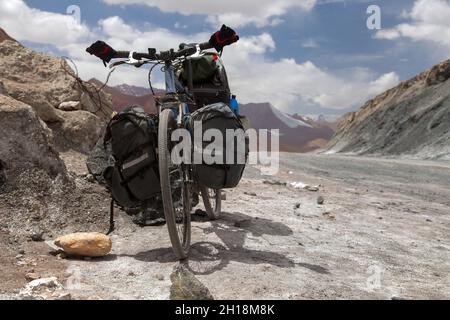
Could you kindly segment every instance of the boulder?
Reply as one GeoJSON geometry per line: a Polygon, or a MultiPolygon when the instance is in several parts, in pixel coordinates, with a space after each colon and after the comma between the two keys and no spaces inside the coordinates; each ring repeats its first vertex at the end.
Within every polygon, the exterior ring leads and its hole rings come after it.
{"type": "Polygon", "coordinates": [[[79,100],[81,95],[80,89],[76,80],[73,76],[73,71],[64,59],[37,52],[24,47],[16,42],[7,40],[0,43],[0,72],[4,86],[8,95],[13,97],[28,104],[34,108],[44,108],[48,106],[55,108],[62,102],[79,100]]]}
{"type": "Polygon", "coordinates": [[[63,249],[66,254],[70,255],[86,257],[101,257],[106,255],[110,252],[112,247],[112,243],[111,239],[107,236],[103,234],[99,233],[75,233],[59,237],[54,241],[55,245],[63,249]]]}
{"type": "Polygon", "coordinates": [[[65,138],[56,141],[59,149],[66,150],[75,145],[77,151],[88,152],[95,144],[103,127],[101,123],[107,123],[111,117],[113,109],[111,96],[100,90],[96,85],[81,81],[65,59],[34,51],[24,47],[16,42],[7,39],[0,43],[0,72],[1,76],[0,91],[7,95],[32,107],[41,119],[53,129],[60,129],[53,135],[58,139],[59,135],[65,138]],[[67,141],[69,145],[60,145],[60,141],[67,141]],[[81,110],[87,113],[72,114],[81,110]],[[87,120],[86,124],[81,123],[87,120]]]}
{"type": "Polygon", "coordinates": [[[67,177],[67,171],[65,166],[58,153],[54,148],[52,140],[52,133],[44,122],[40,120],[35,111],[29,106],[10,97],[0,95],[0,126],[2,133],[0,136],[0,158],[2,162],[2,167],[12,171],[33,168],[40,168],[47,172],[52,178],[60,175],[67,177]]]}
{"type": "Polygon", "coordinates": [[[104,122],[102,122],[100,118],[90,112],[79,110],[78,111],[64,112],[64,120],[62,123],[50,124],[50,128],[53,130],[56,142],[59,148],[64,150],[69,148],[82,153],[89,153],[93,148],[104,130],[105,126],[104,122]]]}

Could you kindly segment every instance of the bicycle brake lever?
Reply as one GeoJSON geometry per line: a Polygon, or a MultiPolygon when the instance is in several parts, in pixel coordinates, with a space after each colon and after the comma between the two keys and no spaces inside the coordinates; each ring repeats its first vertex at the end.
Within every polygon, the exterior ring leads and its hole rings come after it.
{"type": "Polygon", "coordinates": [[[204,54],[201,53],[201,49],[199,44],[197,44],[196,47],[196,53],[195,53],[190,56],[186,58],[188,59],[195,59],[200,57],[204,54]]]}

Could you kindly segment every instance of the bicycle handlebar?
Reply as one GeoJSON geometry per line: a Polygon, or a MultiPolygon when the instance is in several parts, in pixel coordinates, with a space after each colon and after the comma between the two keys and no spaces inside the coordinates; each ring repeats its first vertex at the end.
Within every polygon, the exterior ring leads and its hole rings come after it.
{"type": "MultiPolygon", "coordinates": [[[[191,55],[197,52],[196,45],[190,45],[185,48],[178,51],[175,51],[172,49],[168,51],[163,51],[159,53],[156,53],[156,49],[153,53],[151,48],[148,53],[143,53],[133,52],[133,58],[137,60],[147,59],[150,60],[156,60],[171,61],[184,56],[191,55]]],[[[114,57],[115,58],[129,58],[130,54],[130,51],[118,51],[114,57]]],[[[206,50],[213,48],[209,42],[204,43],[198,44],[201,50],[206,50]]]]}

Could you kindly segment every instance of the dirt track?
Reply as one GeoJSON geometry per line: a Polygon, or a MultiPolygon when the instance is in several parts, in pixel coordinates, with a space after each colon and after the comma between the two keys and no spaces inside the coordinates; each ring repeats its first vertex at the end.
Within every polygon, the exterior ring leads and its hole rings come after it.
{"type": "MultiPolygon", "coordinates": [[[[276,177],[261,177],[255,168],[249,168],[245,179],[238,189],[227,191],[223,217],[214,223],[195,216],[192,239],[193,244],[189,266],[196,276],[211,292],[216,299],[333,299],[450,298],[450,165],[444,163],[390,160],[313,155],[291,155],[283,154],[280,174],[276,177]],[[293,189],[288,183],[297,181],[320,186],[320,192],[293,189]],[[288,186],[266,184],[269,181],[287,182],[288,186]],[[321,194],[326,202],[319,206],[316,199],[321,194]]],[[[142,299],[168,299],[171,284],[170,275],[177,263],[170,247],[166,227],[154,227],[140,228],[132,224],[128,216],[120,215],[117,220],[118,229],[113,236],[114,249],[111,255],[101,260],[73,260],[63,261],[67,270],[66,287],[75,298],[142,299]]]]}

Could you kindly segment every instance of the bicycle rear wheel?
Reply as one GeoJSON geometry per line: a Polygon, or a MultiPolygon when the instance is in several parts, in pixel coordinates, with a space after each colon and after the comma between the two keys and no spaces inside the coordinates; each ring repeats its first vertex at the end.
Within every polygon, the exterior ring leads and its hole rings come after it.
{"type": "Polygon", "coordinates": [[[200,190],[205,208],[205,210],[210,220],[216,220],[220,217],[221,209],[221,190],[217,190],[208,188],[204,186],[200,186],[200,190]]]}
{"type": "Polygon", "coordinates": [[[171,152],[172,148],[171,135],[172,131],[176,129],[176,123],[173,111],[169,109],[164,109],[160,115],[158,140],[159,156],[159,165],[162,197],[165,216],[173,251],[179,260],[186,259],[189,253],[191,237],[191,221],[190,217],[191,205],[191,193],[189,184],[185,179],[185,174],[183,166],[173,164],[171,158],[171,152]]]}

